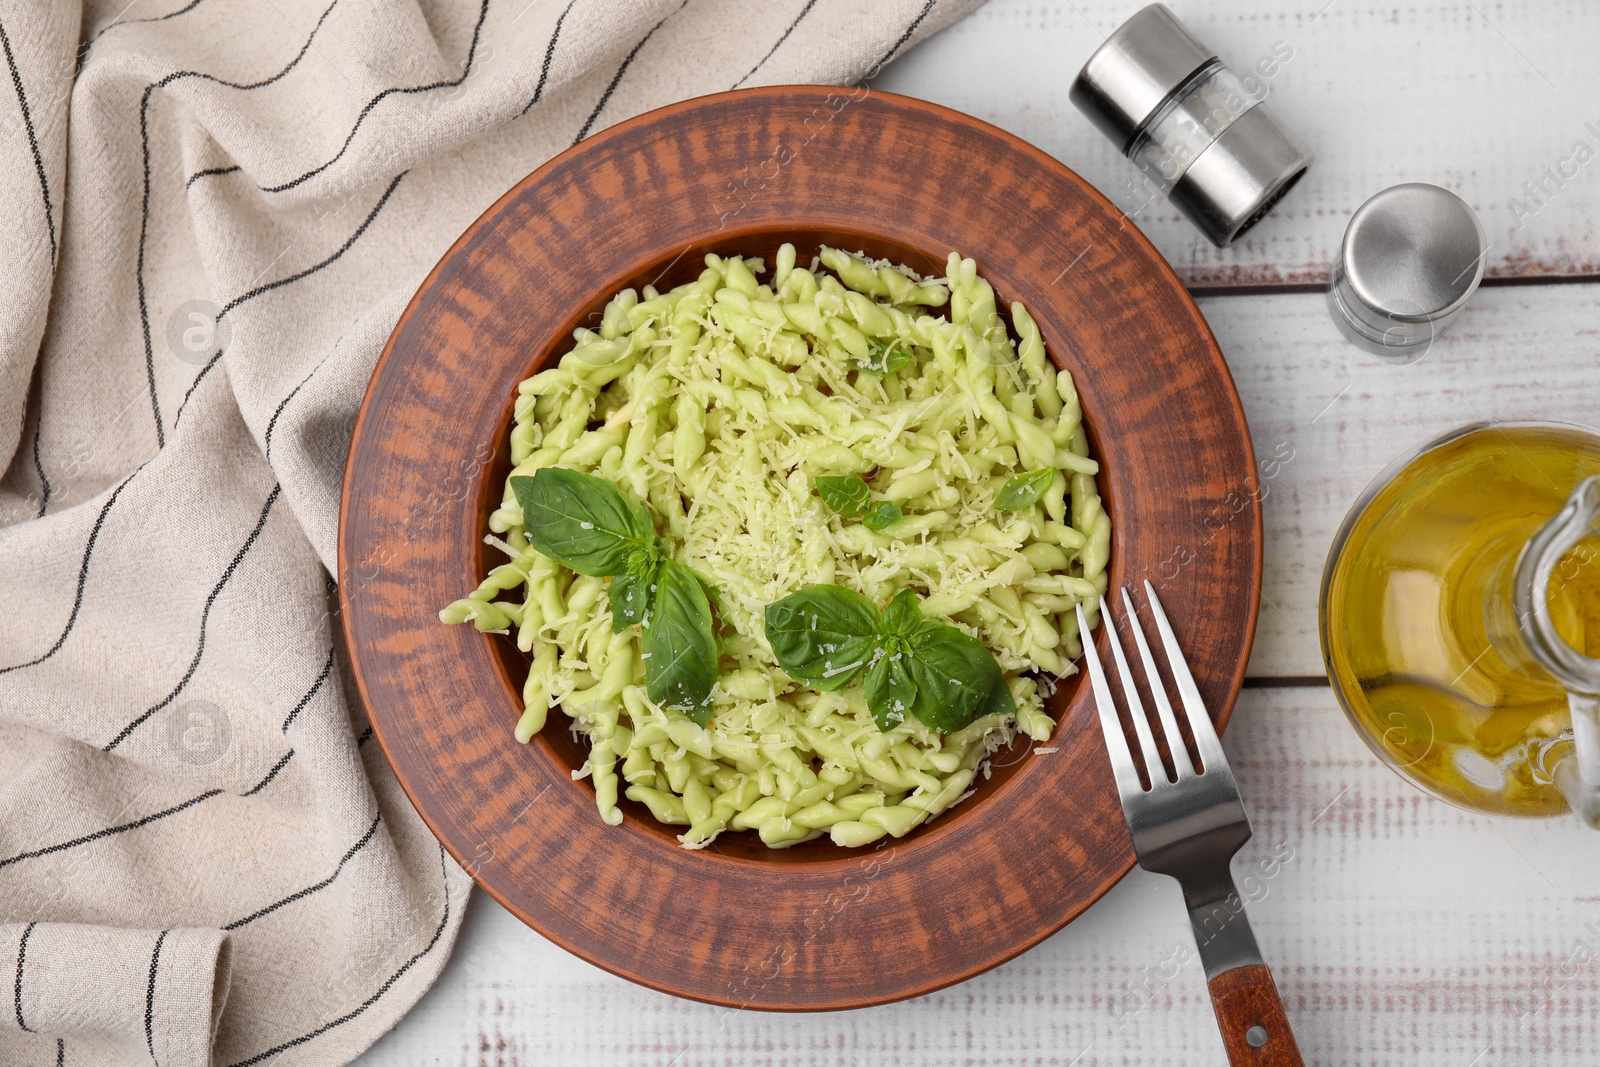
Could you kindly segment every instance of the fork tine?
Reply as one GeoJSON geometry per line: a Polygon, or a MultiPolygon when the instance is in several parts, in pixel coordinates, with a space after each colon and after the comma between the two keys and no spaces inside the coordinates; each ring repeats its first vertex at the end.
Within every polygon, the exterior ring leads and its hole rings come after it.
{"type": "Polygon", "coordinates": [[[1192,776],[1195,772],[1177,725],[1174,711],[1149,646],[1132,598],[1126,587],[1121,587],[1121,593],[1140,657],[1142,661],[1172,758],[1177,780],[1192,776]]]}
{"type": "MultiPolygon", "coordinates": [[[[1101,615],[1107,630],[1111,651],[1118,671],[1121,687],[1128,702],[1131,718],[1152,788],[1159,782],[1170,781],[1155,744],[1147,715],[1125,656],[1122,644],[1103,595],[1100,599],[1101,615]]],[[[1159,676],[1152,675],[1152,689],[1159,689],[1159,676]]]]}
{"type": "Polygon", "coordinates": [[[1076,607],[1086,664],[1091,678],[1099,720],[1120,795],[1125,798],[1143,793],[1143,789],[1121,728],[1108,684],[1081,604],[1076,607]]]}
{"type": "Polygon", "coordinates": [[[1147,579],[1144,583],[1146,593],[1184,709],[1202,761],[1208,771],[1214,766],[1226,766],[1225,756],[1205,705],[1153,585],[1147,579]]]}

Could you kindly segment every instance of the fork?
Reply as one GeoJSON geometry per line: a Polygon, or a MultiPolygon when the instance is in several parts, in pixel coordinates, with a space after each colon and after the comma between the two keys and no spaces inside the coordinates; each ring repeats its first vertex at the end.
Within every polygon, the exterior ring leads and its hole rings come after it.
{"type": "MultiPolygon", "coordinates": [[[[1151,785],[1145,789],[1131,754],[1094,641],[1083,642],[1100,722],[1134,849],[1141,868],[1175,878],[1180,883],[1230,1065],[1297,1067],[1303,1063],[1271,974],[1260,953],[1230,873],[1230,860],[1252,835],[1248,817],[1205,705],[1152,583],[1143,585],[1200,762],[1198,769],[1191,761],[1131,596],[1125,586],[1121,591],[1128,620],[1173,763],[1176,778],[1170,777],[1159,755],[1151,727],[1104,597],[1100,598],[1101,617],[1151,785]]],[[[1090,634],[1081,603],[1077,608],[1080,634],[1090,634]]]]}

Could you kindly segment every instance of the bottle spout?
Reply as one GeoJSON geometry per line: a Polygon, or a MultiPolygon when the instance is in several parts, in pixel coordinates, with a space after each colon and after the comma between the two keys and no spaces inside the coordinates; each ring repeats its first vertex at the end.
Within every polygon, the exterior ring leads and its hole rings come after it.
{"type": "Polygon", "coordinates": [[[1518,629],[1536,661],[1568,690],[1573,733],[1573,749],[1555,767],[1552,775],[1572,810],[1587,824],[1600,830],[1600,662],[1576,650],[1557,630],[1550,607],[1549,588],[1557,566],[1571,549],[1588,537],[1600,533],[1600,475],[1581,482],[1559,513],[1531,539],[1518,562],[1513,593],[1518,629]]]}
{"type": "Polygon", "coordinates": [[[1600,700],[1574,693],[1569,695],[1573,732],[1573,750],[1555,766],[1553,777],[1572,811],[1589,826],[1600,830],[1600,724],[1600,700]]]}

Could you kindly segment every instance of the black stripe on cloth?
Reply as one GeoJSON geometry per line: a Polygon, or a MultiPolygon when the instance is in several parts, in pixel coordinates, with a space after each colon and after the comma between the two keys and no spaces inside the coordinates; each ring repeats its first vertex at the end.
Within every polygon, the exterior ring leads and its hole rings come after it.
{"type": "Polygon", "coordinates": [[[256,524],[206,598],[200,622],[200,632],[196,650],[190,664],[179,682],[168,695],[126,725],[102,750],[111,752],[137,728],[170,703],[180,694],[194,676],[204,652],[209,615],[217,598],[263,530],[273,506],[281,493],[281,485],[275,485],[265,502],[256,524]]]}
{"type": "Polygon", "coordinates": [[[332,351],[324,357],[279,403],[275,409],[264,434],[264,456],[270,462],[273,433],[279,418],[290,402],[331,357],[332,351]]]}
{"type": "Polygon", "coordinates": [[[65,1056],[64,1039],[58,1038],[57,1041],[56,1067],[64,1067],[65,1061],[65,1056]]]}
{"type": "Polygon", "coordinates": [[[291,748],[272,768],[261,781],[241,795],[246,797],[254,795],[266,787],[289,762],[295,754],[291,748]]]}
{"type": "MultiPolygon", "coordinates": [[[[25,860],[53,854],[88,843],[143,827],[171,815],[177,814],[204,801],[223,794],[224,790],[213,788],[178,804],[127,823],[119,824],[64,842],[0,859],[0,869],[25,860]]],[[[261,781],[241,795],[252,796],[259,792],[274,779],[290,761],[295,752],[292,748],[269,771],[261,781]]]]}
{"type": "Polygon", "coordinates": [[[81,560],[73,606],[63,630],[51,647],[45,652],[31,661],[0,668],[0,675],[39,664],[50,658],[62,647],[75,626],[82,605],[89,564],[98,538],[108,513],[122,491],[138,470],[134,471],[117,486],[101,510],[92,528],[81,560]]]}
{"type": "Polygon", "coordinates": [[[489,8],[490,0],[482,0],[480,11],[472,36],[467,56],[460,75],[456,79],[443,80],[419,86],[389,88],[376,95],[363,107],[339,150],[333,157],[322,164],[292,179],[274,186],[257,186],[264,192],[281,192],[295,187],[333,166],[346,152],[367,117],[378,104],[391,95],[424,93],[442,88],[451,88],[461,85],[471,73],[482,30],[489,8]]]}
{"type": "Polygon", "coordinates": [[[192,0],[183,7],[165,15],[129,20],[125,22],[114,21],[98,31],[85,47],[85,51],[91,48],[104,34],[117,27],[131,25],[164,21],[185,14],[198,6],[205,0],[192,0]]]}
{"type": "Polygon", "coordinates": [[[220,359],[223,353],[220,348],[202,367],[191,382],[184,395],[174,418],[173,426],[175,431],[188,401],[196,388],[220,359]]]}
{"type": "Polygon", "coordinates": [[[519,114],[524,114],[540,101],[551,69],[553,57],[557,43],[565,19],[577,0],[570,0],[558,17],[551,36],[547,44],[535,93],[519,114]]]}
{"type": "Polygon", "coordinates": [[[20,937],[14,987],[14,1003],[15,1017],[19,1028],[26,1032],[34,1032],[25,1022],[22,1008],[23,978],[27,945],[36,922],[29,922],[24,928],[20,937]]]}
{"type": "Polygon", "coordinates": [[[636,44],[624,59],[573,142],[574,146],[587,137],[594,124],[618,86],[628,68],[645,44],[663,24],[686,5],[687,0],[653,26],[636,44]]]}
{"type": "Polygon", "coordinates": [[[185,810],[222,793],[222,789],[211,789],[174,806],[130,822],[116,825],[64,842],[0,859],[0,869],[25,860],[53,854],[88,843],[136,829],[185,810]]]}
{"type": "Polygon", "coordinates": [[[218,322],[240,305],[258,296],[303,279],[336,261],[355,244],[366,231],[390,198],[400,182],[408,172],[403,171],[395,176],[376,204],[362,222],[339,249],[322,261],[296,273],[254,288],[232,299],[224,306],[216,317],[218,322]]]}
{"type": "Polygon", "coordinates": [[[381,821],[381,810],[374,818],[369,828],[359,841],[350,847],[339,861],[334,870],[327,878],[304,888],[223,927],[224,931],[232,931],[240,928],[283,907],[312,895],[332,884],[352,858],[372,840],[381,821]]]}
{"type": "Polygon", "coordinates": [[[150,963],[144,1020],[144,1028],[147,1045],[152,1061],[159,1067],[159,1062],[156,1056],[153,1043],[154,1002],[157,976],[161,950],[168,931],[162,929],[156,940],[150,963]]]}
{"type": "Polygon", "coordinates": [[[330,646],[326,659],[321,671],[311,687],[293,708],[282,724],[281,730],[286,734],[289,727],[314,697],[329,677],[334,663],[334,649],[330,646]]]}
{"type": "Polygon", "coordinates": [[[153,342],[150,330],[147,297],[143,279],[144,256],[147,236],[150,188],[150,173],[148,143],[147,110],[150,94],[155,85],[145,89],[140,108],[140,127],[141,139],[145,145],[141,223],[136,264],[136,279],[147,370],[147,382],[159,448],[165,446],[165,432],[155,380],[153,342]]]}
{"type": "Polygon", "coordinates": [[[897,55],[899,51],[910,39],[935,5],[936,0],[927,0],[919,13],[884,56],[873,65],[865,77],[869,78],[875,75],[897,55]]]}
{"type": "Polygon", "coordinates": [[[9,68],[11,80],[17,96],[41,191],[50,244],[52,265],[57,255],[57,242],[49,184],[38,143],[35,129],[21,77],[15,62],[8,33],[0,21],[0,42],[9,68]]]}
{"type": "Polygon", "coordinates": [[[143,187],[140,230],[136,263],[136,283],[147,369],[147,378],[159,448],[165,446],[165,428],[161,415],[155,380],[153,340],[150,328],[148,303],[144,280],[144,268],[148,231],[151,172],[148,130],[148,112],[150,100],[155,90],[187,78],[199,78],[225,87],[246,91],[270,85],[288,74],[308,53],[315,37],[339,0],[332,0],[319,18],[297,54],[277,73],[255,83],[237,83],[199,72],[185,70],[173,72],[146,87],[141,98],[139,117],[143,162],[143,187]]]}
{"type": "Polygon", "coordinates": [[[36,423],[32,446],[33,460],[36,472],[40,481],[42,496],[35,518],[41,518],[45,515],[52,493],[52,489],[45,472],[42,462],[40,451],[43,412],[41,403],[39,418],[36,423]]]}
{"type": "Polygon", "coordinates": [[[242,168],[238,165],[208,168],[196,172],[185,181],[185,190],[189,189],[195,182],[203,178],[224,175],[239,172],[242,168]]]}
{"type": "Polygon", "coordinates": [[[364,746],[373,735],[373,729],[369,724],[359,736],[357,742],[358,748],[364,746]]]}
{"type": "Polygon", "coordinates": [[[231,1067],[249,1067],[303,1044],[358,1017],[375,1003],[419,961],[437,945],[449,920],[450,914],[449,886],[444,848],[439,846],[444,904],[440,921],[428,943],[409,959],[396,971],[368,998],[349,1012],[313,1030],[231,1065],[231,1067]]]}
{"type": "Polygon", "coordinates": [[[801,21],[805,19],[815,5],[818,0],[807,0],[803,8],[778,39],[757,64],[731,87],[735,89],[741,86],[763,66],[787,40],[801,21]]]}

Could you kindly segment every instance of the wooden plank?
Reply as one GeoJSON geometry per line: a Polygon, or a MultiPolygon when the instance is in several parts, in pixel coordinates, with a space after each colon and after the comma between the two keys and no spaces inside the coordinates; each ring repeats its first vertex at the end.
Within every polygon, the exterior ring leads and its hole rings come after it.
{"type": "MultiPolygon", "coordinates": [[[[1600,992],[1599,849],[1574,820],[1488,821],[1424,797],[1374,761],[1324,689],[1247,691],[1226,744],[1253,817],[1256,836],[1234,867],[1254,928],[1271,963],[1308,1064],[1480,1067],[1537,1062],[1548,1067],[1593,1063],[1592,1004],[1600,992]]],[[[1214,1065],[1225,1062],[1175,883],[1137,871],[1079,920],[1020,959],[954,988],[913,1001],[850,1013],[786,1016],[712,1008],[634,987],[563,953],[477,893],[454,956],[435,989],[362,1059],[361,1064],[520,1065],[582,1063],[592,1067],[667,1065],[1007,1064],[1214,1065]]]]}
{"type": "Polygon", "coordinates": [[[1488,272],[1492,278],[1600,274],[1600,162],[1585,153],[1600,155],[1600,68],[1591,55],[1600,34],[1600,5],[1574,0],[1525,5],[1483,2],[1449,6],[1406,0],[1376,6],[1344,0],[1173,0],[1176,13],[1238,73],[1268,59],[1267,106],[1318,157],[1304,180],[1268,218],[1231,249],[1216,250],[1160,196],[1138,191],[1135,171],[1067,100],[1071,80],[1092,50],[1143,1],[1051,3],[993,0],[888,68],[874,87],[929,99],[974,114],[1030,140],[1080,172],[1136,220],[1191,286],[1298,284],[1325,279],[1350,215],[1370,194],[1401,181],[1429,181],[1457,191],[1477,209],[1489,239],[1488,272]],[[1545,184],[1532,199],[1523,183],[1545,184]],[[1569,175],[1546,178],[1545,166],[1569,175]]]}
{"type": "MultiPolygon", "coordinates": [[[[1600,285],[1502,286],[1481,291],[1417,364],[1391,365],[1347,343],[1334,327],[1322,295],[1212,297],[1199,301],[1229,362],[1242,397],[1259,459],[1275,464],[1276,476],[1262,478],[1266,540],[1264,596],[1250,674],[1270,677],[1322,674],[1316,603],[1326,552],[1351,502],[1392,460],[1455,426],[1484,419],[1527,420],[1556,419],[1596,425],[1595,389],[1600,375],[1600,285]]],[[[1205,531],[1174,531],[1174,546],[1203,552],[1205,531]]]]}

